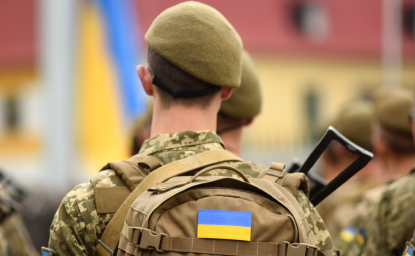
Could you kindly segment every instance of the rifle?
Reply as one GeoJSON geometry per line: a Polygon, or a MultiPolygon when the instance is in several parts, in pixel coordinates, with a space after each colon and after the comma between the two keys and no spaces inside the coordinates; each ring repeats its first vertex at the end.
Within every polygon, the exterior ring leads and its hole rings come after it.
{"type": "Polygon", "coordinates": [[[309,176],[309,172],[324,151],[328,146],[332,140],[336,140],[346,148],[350,152],[359,156],[360,157],[356,160],[328,184],[323,187],[319,189],[314,189],[310,194],[310,201],[316,206],[339,187],[342,185],[365,166],[373,157],[373,153],[370,152],[360,147],[348,139],[339,132],[333,127],[329,126],[322,138],[304,163],[297,172],[301,172],[309,176]]]}
{"type": "MultiPolygon", "coordinates": [[[[306,174],[309,182],[310,195],[311,194],[316,191],[321,189],[327,185],[327,182],[320,176],[314,173],[310,172],[306,174]]],[[[294,157],[291,161],[291,162],[286,169],[287,173],[294,173],[298,171],[301,167],[301,166],[300,162],[298,158],[294,157]]]]}

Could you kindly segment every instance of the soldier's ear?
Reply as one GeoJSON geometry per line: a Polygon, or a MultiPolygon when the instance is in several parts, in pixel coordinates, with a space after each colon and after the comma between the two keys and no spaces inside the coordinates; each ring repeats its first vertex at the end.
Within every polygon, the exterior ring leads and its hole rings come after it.
{"type": "Polygon", "coordinates": [[[138,65],[136,69],[137,69],[137,73],[140,78],[142,85],[147,95],[152,96],[154,96],[153,95],[152,77],[147,67],[142,65],[138,65]]]}
{"type": "Polygon", "coordinates": [[[233,88],[227,87],[222,87],[221,92],[221,98],[222,100],[226,100],[229,99],[232,94],[233,90],[233,88]]]}

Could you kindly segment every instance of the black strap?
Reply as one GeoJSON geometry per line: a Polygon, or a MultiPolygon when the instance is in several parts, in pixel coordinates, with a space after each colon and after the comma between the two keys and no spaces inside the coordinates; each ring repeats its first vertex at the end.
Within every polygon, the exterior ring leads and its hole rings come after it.
{"type": "Polygon", "coordinates": [[[189,98],[200,97],[208,95],[217,92],[222,89],[220,88],[222,87],[213,85],[209,88],[203,90],[195,91],[187,91],[179,90],[175,91],[171,89],[166,86],[159,80],[157,78],[151,70],[149,67],[148,69],[152,77],[152,84],[153,84],[162,90],[168,93],[174,98],[189,98]]]}

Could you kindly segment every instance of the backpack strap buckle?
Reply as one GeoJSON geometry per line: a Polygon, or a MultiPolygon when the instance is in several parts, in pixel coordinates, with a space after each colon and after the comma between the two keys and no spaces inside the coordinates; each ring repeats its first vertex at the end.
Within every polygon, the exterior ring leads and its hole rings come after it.
{"type": "Polygon", "coordinates": [[[163,233],[157,233],[149,229],[133,227],[132,229],[135,230],[139,230],[141,233],[141,238],[138,245],[137,245],[130,243],[130,245],[137,246],[141,249],[146,250],[155,250],[158,252],[165,252],[161,250],[160,251],[161,240],[162,236],[167,236],[167,234],[163,233]]]}
{"type": "Polygon", "coordinates": [[[286,244],[287,249],[286,250],[286,256],[303,256],[308,255],[317,256],[319,251],[317,247],[316,246],[304,243],[294,243],[284,242],[282,243],[286,244]]]}

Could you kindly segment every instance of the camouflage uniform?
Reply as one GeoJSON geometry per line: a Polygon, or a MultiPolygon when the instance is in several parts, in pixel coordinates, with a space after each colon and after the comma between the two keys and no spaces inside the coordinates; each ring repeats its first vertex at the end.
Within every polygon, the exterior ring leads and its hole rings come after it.
{"type": "MultiPolygon", "coordinates": [[[[353,203],[349,204],[347,209],[339,209],[337,216],[340,221],[341,217],[341,210],[346,210],[343,213],[343,222],[342,230],[338,236],[334,239],[336,247],[341,251],[343,255],[348,255],[349,245],[353,240],[361,223],[365,219],[373,205],[382,193],[386,185],[382,184],[366,191],[358,197],[356,199],[353,203]]],[[[373,182],[372,185],[379,184],[378,182],[373,182]]]]}
{"type": "Polygon", "coordinates": [[[35,256],[39,254],[33,245],[27,230],[19,213],[14,213],[9,216],[1,223],[0,228],[0,240],[2,240],[0,243],[0,256],[4,255],[13,256],[35,256]]]}
{"type": "Polygon", "coordinates": [[[360,235],[358,236],[349,244],[347,256],[352,255],[376,255],[380,256],[401,255],[404,250],[406,241],[410,240],[413,234],[415,227],[415,169],[410,174],[396,181],[387,186],[381,196],[375,203],[359,230],[360,235]]]}
{"type": "Polygon", "coordinates": [[[361,180],[354,180],[348,182],[341,187],[317,206],[316,208],[320,213],[332,238],[334,239],[336,247],[340,249],[337,243],[338,236],[342,229],[358,219],[361,220],[361,216],[365,216],[368,210],[365,206],[371,201],[373,202],[372,189],[379,186],[380,182],[361,180]]]}
{"type": "MultiPolygon", "coordinates": [[[[101,237],[106,227],[114,214],[97,214],[94,197],[94,186],[99,187],[105,187],[126,186],[120,177],[112,170],[104,170],[95,175],[92,180],[95,184],[87,183],[79,185],[69,192],[63,200],[53,220],[50,230],[49,248],[57,253],[53,255],[95,255],[95,247],[97,239],[101,237]]],[[[158,135],[144,142],[140,151],[140,153],[156,157],[163,165],[190,156],[206,151],[223,149],[224,146],[219,136],[212,132],[207,131],[197,132],[188,131],[179,133],[158,135]]],[[[303,192],[299,190],[297,194],[297,199],[304,211],[310,227],[316,238],[320,250],[324,252],[326,256],[332,255],[336,255],[334,246],[330,236],[320,216],[303,192]]],[[[262,168],[250,162],[244,162],[242,163],[233,163],[233,165],[250,177],[256,177],[262,168]]],[[[229,176],[233,174],[222,171],[215,172],[209,174],[229,176]]]]}

